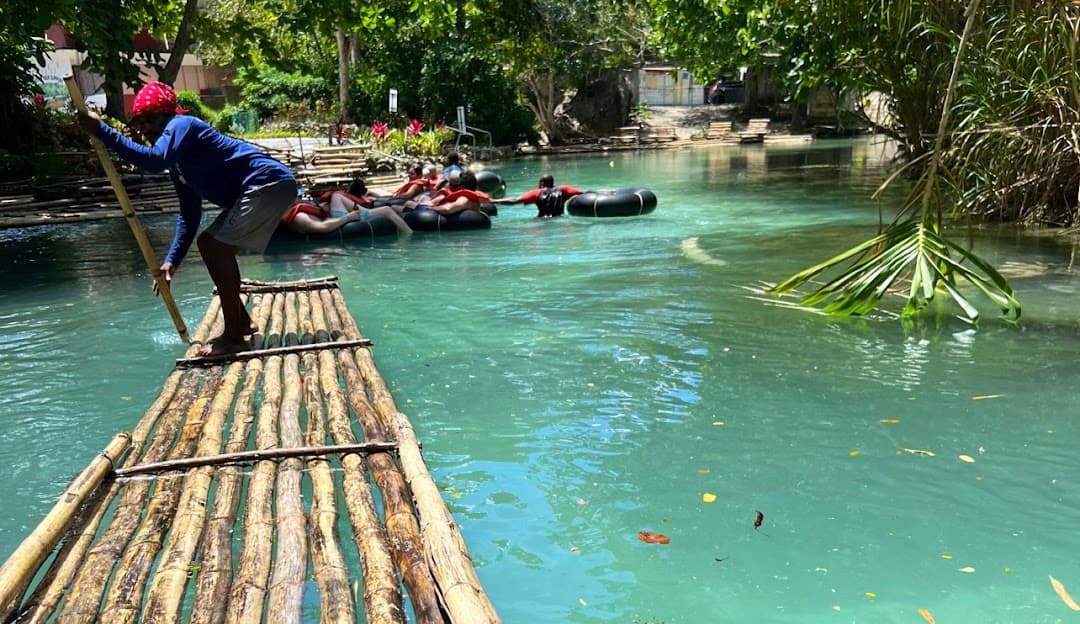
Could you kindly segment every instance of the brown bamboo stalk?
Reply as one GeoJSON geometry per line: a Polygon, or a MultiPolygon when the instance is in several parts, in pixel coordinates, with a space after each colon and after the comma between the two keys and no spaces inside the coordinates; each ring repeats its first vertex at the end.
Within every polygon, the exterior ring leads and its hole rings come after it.
{"type": "MultiPolygon", "coordinates": [[[[386,529],[390,538],[391,550],[413,605],[415,619],[420,624],[437,624],[445,622],[439,591],[424,554],[425,549],[416,517],[411,493],[397,465],[388,453],[368,455],[367,465],[374,477],[383,501],[386,529]]],[[[339,352],[338,363],[348,389],[348,400],[369,442],[384,442],[387,438],[367,398],[364,383],[349,350],[344,349],[339,352]]],[[[330,333],[338,335],[338,340],[347,340],[342,335],[344,319],[352,317],[344,307],[339,310],[330,291],[322,291],[326,309],[332,313],[327,315],[330,333]]]]}
{"type": "MultiPolygon", "coordinates": [[[[272,561],[274,524],[272,514],[276,462],[265,460],[257,463],[252,472],[247,492],[242,533],[242,542],[236,577],[231,588],[225,622],[231,624],[256,624],[262,621],[264,600],[272,561]]],[[[277,415],[282,399],[281,379],[282,357],[276,356],[266,360],[263,378],[263,399],[257,415],[256,447],[262,449],[274,448],[278,444],[277,415]]],[[[285,302],[282,296],[274,296],[274,312],[285,302]]]]}
{"type": "MultiPolygon", "coordinates": [[[[339,518],[336,500],[336,486],[328,457],[309,457],[307,466],[312,482],[312,501],[308,520],[310,528],[312,561],[314,574],[321,598],[322,606],[321,622],[325,624],[356,622],[355,607],[349,585],[349,573],[341,547],[337,526],[339,518]]],[[[321,390],[317,355],[313,351],[303,354],[303,383],[304,405],[307,416],[307,446],[326,443],[325,407],[321,390]]],[[[305,292],[299,295],[301,340],[314,340],[309,298],[305,292]]]]}
{"type": "MultiPolygon", "coordinates": [[[[168,474],[157,477],[155,490],[146,506],[143,520],[118,566],[101,612],[101,620],[113,624],[124,624],[137,622],[141,608],[146,584],[162,546],[163,539],[173,522],[184,481],[182,474],[168,474]]],[[[206,411],[222,380],[220,368],[203,373],[206,377],[197,397],[188,411],[180,436],[170,453],[172,457],[189,456],[194,450],[201,435],[206,411]]]]}
{"type": "MultiPolygon", "coordinates": [[[[122,491],[111,521],[98,541],[89,551],[86,561],[79,570],[69,591],[57,621],[63,624],[72,624],[97,621],[101,598],[112,571],[128,544],[138,525],[152,485],[151,480],[138,480],[126,484],[122,491]]],[[[196,371],[190,371],[182,374],[177,390],[166,408],[142,458],[146,461],[156,461],[165,457],[172,446],[183,417],[195,400],[200,374],[196,371]]]]}
{"type": "MultiPolygon", "coordinates": [[[[82,564],[84,558],[98,531],[105,513],[120,490],[121,484],[113,481],[95,509],[89,512],[85,521],[74,536],[67,540],[47,573],[25,604],[19,619],[25,624],[40,624],[51,618],[59,603],[67,591],[69,584],[82,564]]],[[[131,434],[131,450],[126,456],[122,465],[131,465],[136,461],[149,434],[164,412],[179,385],[182,374],[174,370],[166,379],[158,396],[137,423],[131,434]]]]}
{"type": "MultiPolygon", "coordinates": [[[[415,618],[418,623],[441,623],[445,621],[435,580],[425,558],[425,547],[423,543],[410,489],[390,453],[380,453],[367,456],[367,464],[378,486],[383,502],[386,529],[390,537],[393,555],[413,605],[415,618]]],[[[348,387],[348,400],[356,417],[360,422],[367,440],[383,442],[386,438],[372,407],[366,398],[364,384],[351,353],[343,349],[336,358],[348,387]]]]}
{"type": "MultiPolygon", "coordinates": [[[[148,624],[179,622],[180,610],[197,548],[206,522],[207,504],[214,470],[213,466],[203,466],[190,471],[184,481],[171,529],[162,547],[163,553],[157,566],[146,597],[141,622],[148,624]]],[[[196,455],[207,455],[219,453],[222,445],[223,431],[243,369],[243,364],[235,363],[226,370],[206,415],[196,449],[196,455]]]]}
{"type": "MultiPolygon", "coordinates": [[[[225,618],[233,566],[232,557],[232,541],[243,478],[241,468],[235,465],[226,465],[216,473],[217,487],[210,516],[200,551],[200,566],[189,624],[221,624],[225,618]]],[[[262,370],[262,360],[253,360],[246,364],[245,378],[236,402],[229,438],[225,446],[226,453],[237,453],[245,449],[254,418],[254,401],[262,370]]],[[[268,305],[257,309],[270,310],[268,305]]],[[[266,297],[267,303],[273,298],[266,297]]]]}
{"type": "Polygon", "coordinates": [[[106,447],[69,485],[65,493],[37,527],[17,548],[0,569],[0,604],[5,607],[0,620],[5,620],[14,609],[23,592],[38,569],[67,530],[80,508],[108,475],[115,462],[119,460],[129,447],[131,435],[120,432],[106,447]]]}
{"type": "Polygon", "coordinates": [[[248,279],[242,280],[242,291],[251,293],[264,292],[275,293],[289,291],[307,290],[338,287],[338,279],[335,275],[322,278],[316,278],[286,282],[270,282],[248,279]]]}
{"type": "MultiPolygon", "coordinates": [[[[421,531],[427,559],[439,585],[451,622],[473,624],[501,622],[480,583],[458,526],[446,506],[433,479],[425,466],[415,432],[407,418],[398,410],[390,392],[374,364],[373,357],[368,349],[356,348],[354,354],[374,406],[399,446],[398,454],[402,469],[410,486],[421,521],[421,531]]],[[[361,337],[355,322],[349,314],[340,290],[333,290],[331,295],[344,325],[346,339],[355,339],[361,337]]]]}
{"type": "MultiPolygon", "coordinates": [[[[401,589],[391,553],[387,533],[375,508],[370,482],[364,461],[357,455],[342,456],[344,499],[362,566],[364,615],[368,624],[404,624],[405,618],[401,589]]],[[[350,427],[344,393],[338,378],[335,356],[327,350],[319,353],[319,382],[326,401],[328,424],[334,442],[340,444],[354,443],[356,439],[350,427]]],[[[320,297],[311,297],[316,336],[327,336],[326,324],[320,297]]]]}
{"type": "Polygon", "coordinates": [[[248,463],[268,459],[305,458],[323,458],[327,456],[351,453],[362,454],[377,452],[390,452],[396,450],[396,445],[391,442],[338,445],[306,445],[295,448],[259,450],[224,453],[211,455],[198,455],[194,457],[169,460],[147,464],[141,464],[116,470],[113,474],[118,478],[129,478],[134,476],[183,469],[192,469],[210,466],[215,467],[248,463]]]}
{"type": "Polygon", "coordinates": [[[232,353],[176,359],[175,365],[179,368],[205,367],[256,358],[261,358],[276,355],[300,354],[309,351],[327,349],[345,348],[357,346],[371,346],[371,340],[363,339],[344,344],[324,343],[305,345],[297,345],[265,349],[254,349],[232,353]]]}
{"type": "MultiPolygon", "coordinates": [[[[277,539],[272,580],[269,588],[267,622],[273,624],[300,621],[302,608],[303,588],[307,562],[306,521],[302,498],[303,463],[296,458],[284,460],[279,466],[277,478],[276,533],[277,539]]],[[[284,376],[282,401],[279,417],[282,448],[302,446],[302,432],[299,424],[300,390],[299,356],[295,354],[284,355],[284,376]]],[[[295,344],[297,327],[296,293],[285,293],[285,336],[287,345],[295,344]]]]}

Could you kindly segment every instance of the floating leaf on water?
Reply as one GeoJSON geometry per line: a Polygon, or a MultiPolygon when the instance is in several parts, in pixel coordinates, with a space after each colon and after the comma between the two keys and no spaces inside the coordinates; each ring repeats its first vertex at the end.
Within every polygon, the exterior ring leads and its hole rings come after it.
{"type": "Polygon", "coordinates": [[[932,451],[917,449],[905,448],[901,448],[900,450],[907,453],[915,455],[921,455],[930,457],[934,457],[935,455],[932,451]]]}
{"type": "Polygon", "coordinates": [[[953,557],[953,555],[947,553],[943,553],[945,554],[942,554],[942,558],[947,560],[951,560],[953,557]]]}
{"type": "Polygon", "coordinates": [[[575,553],[579,552],[580,551],[579,547],[574,546],[570,548],[570,552],[575,553]]]}
{"type": "Polygon", "coordinates": [[[975,459],[968,455],[962,454],[957,457],[961,460],[966,463],[975,463],[975,459]]]}
{"type": "Polygon", "coordinates": [[[714,427],[715,426],[723,426],[725,422],[721,421],[716,421],[712,423],[714,427]]]}
{"type": "Polygon", "coordinates": [[[638,534],[638,539],[644,543],[657,544],[669,544],[670,540],[668,537],[662,534],[648,531],[640,531],[638,534]]]}
{"type": "Polygon", "coordinates": [[[1052,576],[1050,576],[1049,579],[1054,590],[1066,605],[1066,606],[1075,611],[1080,611],[1080,607],[1068,592],[1062,583],[1052,576]]]}
{"type": "Polygon", "coordinates": [[[971,400],[981,400],[999,398],[1005,395],[1002,394],[992,394],[988,395],[983,395],[973,396],[971,400]]]}
{"type": "Polygon", "coordinates": [[[869,598],[873,599],[877,597],[876,593],[872,592],[865,592],[865,595],[869,598]]]}
{"type": "Polygon", "coordinates": [[[891,418],[889,419],[881,419],[879,422],[882,424],[899,424],[901,420],[897,419],[891,418]]]}
{"type": "Polygon", "coordinates": [[[933,616],[928,610],[924,608],[920,608],[918,611],[919,613],[928,624],[936,624],[936,621],[933,616]]]}
{"type": "Polygon", "coordinates": [[[587,606],[587,602],[582,598],[579,598],[579,602],[583,607],[587,606]]]}
{"type": "Polygon", "coordinates": [[[835,605],[831,608],[835,611],[839,612],[841,609],[842,608],[838,605],[835,605]]]}
{"type": "Polygon", "coordinates": [[[702,499],[704,503],[714,503],[717,499],[717,495],[707,492],[703,494],[702,499]]]}
{"type": "Polygon", "coordinates": [[[975,568],[970,566],[965,567],[958,570],[960,571],[967,574],[971,574],[975,572],[975,568]]]}
{"type": "Polygon", "coordinates": [[[705,475],[709,474],[710,471],[707,469],[702,468],[704,469],[698,469],[697,473],[701,475],[705,475]]]}
{"type": "Polygon", "coordinates": [[[586,502],[584,499],[580,498],[578,499],[577,500],[577,505],[579,506],[583,506],[587,503],[586,502]]]}
{"type": "Polygon", "coordinates": [[[849,456],[853,457],[857,457],[860,453],[860,451],[856,449],[849,452],[849,456]]]}

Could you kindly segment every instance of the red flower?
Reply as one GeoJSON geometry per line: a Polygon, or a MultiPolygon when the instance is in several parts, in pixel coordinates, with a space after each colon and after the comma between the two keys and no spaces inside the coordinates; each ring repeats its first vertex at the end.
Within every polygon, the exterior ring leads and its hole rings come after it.
{"type": "Polygon", "coordinates": [[[389,133],[389,129],[386,123],[382,122],[376,122],[371,128],[372,135],[378,139],[384,139],[389,133]]]}
{"type": "Polygon", "coordinates": [[[412,119],[409,124],[407,128],[407,134],[412,135],[418,134],[422,131],[424,127],[423,123],[416,119],[412,119]]]}

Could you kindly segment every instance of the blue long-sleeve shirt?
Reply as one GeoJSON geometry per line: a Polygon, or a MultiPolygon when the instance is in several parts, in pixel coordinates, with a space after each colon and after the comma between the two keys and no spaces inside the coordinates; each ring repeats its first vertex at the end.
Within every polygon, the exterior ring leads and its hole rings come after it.
{"type": "Polygon", "coordinates": [[[156,173],[168,170],[179,199],[179,211],[174,238],[164,261],[179,266],[195,237],[202,218],[202,199],[206,200],[226,210],[231,209],[243,194],[250,189],[293,178],[290,170],[252,145],[221,134],[197,117],[176,114],[168,123],[159,139],[150,147],[135,143],[104,123],[99,126],[97,137],[123,159],[150,173],[156,173]]]}

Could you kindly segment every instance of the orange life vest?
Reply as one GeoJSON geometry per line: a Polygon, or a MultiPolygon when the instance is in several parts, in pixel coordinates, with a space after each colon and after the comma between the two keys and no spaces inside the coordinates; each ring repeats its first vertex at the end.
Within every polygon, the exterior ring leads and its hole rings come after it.
{"type": "Polygon", "coordinates": [[[301,212],[314,216],[325,218],[331,216],[327,210],[318,205],[305,200],[297,199],[293,203],[282,217],[281,222],[285,224],[291,224],[295,219],[297,214],[301,212]]]}

